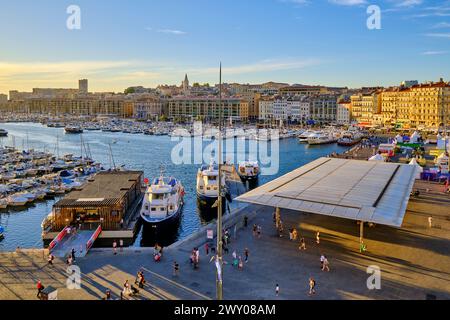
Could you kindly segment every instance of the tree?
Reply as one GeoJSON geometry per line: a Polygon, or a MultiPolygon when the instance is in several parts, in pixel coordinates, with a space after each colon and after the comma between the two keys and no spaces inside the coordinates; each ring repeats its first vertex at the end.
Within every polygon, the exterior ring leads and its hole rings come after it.
{"type": "Polygon", "coordinates": [[[135,93],[135,89],[132,87],[128,87],[130,88],[125,89],[124,93],[126,94],[130,94],[135,93]]]}

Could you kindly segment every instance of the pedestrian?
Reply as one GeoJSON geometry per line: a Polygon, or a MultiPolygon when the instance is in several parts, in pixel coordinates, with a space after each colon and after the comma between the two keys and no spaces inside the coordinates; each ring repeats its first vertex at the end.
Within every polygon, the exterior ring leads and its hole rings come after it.
{"type": "Polygon", "coordinates": [[[120,221],[120,227],[122,230],[124,226],[124,222],[123,217],[120,221]]]}
{"type": "Polygon", "coordinates": [[[432,228],[432,224],[433,220],[432,216],[429,216],[428,218],[428,222],[429,228],[432,228]]]}
{"type": "Polygon", "coordinates": [[[174,260],[173,267],[173,274],[174,276],[178,276],[179,272],[179,264],[175,261],[174,260]]]}
{"type": "Polygon", "coordinates": [[[245,248],[244,253],[245,259],[245,263],[247,263],[249,258],[249,249],[247,248],[245,248]]]}
{"type": "Polygon", "coordinates": [[[293,229],[289,229],[289,240],[292,241],[293,239],[293,229]]]}
{"type": "Polygon", "coordinates": [[[330,272],[329,263],[329,262],[326,256],[324,256],[323,264],[322,269],[322,271],[328,270],[326,271],[330,272]]]}
{"type": "Polygon", "coordinates": [[[235,267],[238,267],[239,262],[236,251],[235,249],[232,254],[233,260],[233,264],[231,264],[235,267]]]}
{"type": "Polygon", "coordinates": [[[53,265],[54,256],[50,253],[48,257],[48,263],[49,265],[53,265]]]}
{"type": "Polygon", "coordinates": [[[73,247],[71,251],[71,256],[74,263],[76,261],[75,254],[75,250],[73,247]]]}
{"type": "Polygon", "coordinates": [[[69,254],[67,259],[66,262],[69,266],[71,266],[73,262],[73,259],[71,254],[69,254]]]}
{"type": "Polygon", "coordinates": [[[209,254],[209,244],[207,243],[205,243],[205,247],[204,245],[206,255],[208,256],[209,254]]]}
{"type": "Polygon", "coordinates": [[[316,293],[315,289],[316,285],[316,281],[311,277],[309,279],[309,295],[312,295],[316,293]]]}
{"type": "Polygon", "coordinates": [[[320,233],[318,230],[316,233],[316,243],[319,244],[320,244],[320,233]]]}
{"type": "Polygon", "coordinates": [[[255,237],[257,234],[257,229],[258,227],[255,223],[253,226],[252,232],[253,230],[253,236],[255,237]]]}
{"type": "Polygon", "coordinates": [[[42,291],[43,291],[45,287],[42,284],[40,280],[38,280],[37,285],[37,291],[38,289],[37,298],[39,299],[41,297],[42,291]]]}
{"type": "Polygon", "coordinates": [[[278,297],[280,292],[280,288],[278,284],[276,284],[275,291],[277,297],[278,297]]]}
{"type": "Polygon", "coordinates": [[[113,245],[113,252],[115,256],[117,253],[117,244],[116,240],[114,240],[113,245]]]}
{"type": "Polygon", "coordinates": [[[258,225],[257,228],[257,237],[260,238],[261,238],[262,228],[262,227],[258,225]]]}
{"type": "Polygon", "coordinates": [[[238,269],[242,271],[243,269],[243,265],[244,267],[243,261],[241,256],[239,256],[238,269]]]}
{"type": "Polygon", "coordinates": [[[299,250],[306,250],[306,246],[305,239],[302,237],[301,236],[299,250]]]}
{"type": "Polygon", "coordinates": [[[245,214],[244,219],[244,227],[247,228],[248,226],[248,218],[245,214]]]}
{"type": "Polygon", "coordinates": [[[121,239],[119,240],[120,252],[123,252],[123,246],[124,244],[123,239],[121,239]]]}
{"type": "Polygon", "coordinates": [[[293,241],[297,241],[298,237],[298,234],[297,229],[294,228],[292,232],[293,241]]]}
{"type": "Polygon", "coordinates": [[[111,300],[111,291],[108,289],[107,291],[106,289],[105,296],[104,300],[111,300]]]}
{"type": "Polygon", "coordinates": [[[323,266],[325,258],[326,257],[322,254],[320,258],[320,267],[323,272],[323,266]]]}

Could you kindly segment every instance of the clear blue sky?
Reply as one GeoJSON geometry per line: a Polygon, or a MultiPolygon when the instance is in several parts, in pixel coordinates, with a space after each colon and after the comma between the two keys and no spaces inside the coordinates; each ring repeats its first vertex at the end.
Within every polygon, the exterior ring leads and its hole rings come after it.
{"type": "Polygon", "coordinates": [[[75,0],[69,1],[57,0],[2,0],[0,7],[0,92],[6,93],[10,89],[29,90],[34,87],[76,87],[78,78],[89,78],[91,90],[122,91],[125,87],[133,85],[154,86],[158,84],[179,84],[187,72],[191,82],[218,82],[217,68],[220,60],[224,66],[224,82],[258,83],[272,80],[282,82],[347,86],[394,85],[405,79],[436,80],[441,76],[450,81],[450,0],[374,0],[369,2],[382,8],[382,30],[369,30],[366,26],[368,4],[363,0],[152,0],[75,0]],[[81,9],[81,30],[71,31],[66,28],[66,7],[76,3],[81,9]]]}

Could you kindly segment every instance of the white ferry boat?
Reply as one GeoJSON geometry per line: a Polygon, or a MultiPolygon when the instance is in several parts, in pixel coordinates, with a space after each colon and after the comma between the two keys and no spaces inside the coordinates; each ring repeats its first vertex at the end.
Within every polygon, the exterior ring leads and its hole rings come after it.
{"type": "Polygon", "coordinates": [[[140,214],[143,220],[144,225],[161,228],[175,225],[180,221],[183,204],[183,199],[185,192],[181,183],[176,178],[166,178],[161,175],[160,177],[153,180],[153,181],[146,191],[142,205],[140,214]]]}

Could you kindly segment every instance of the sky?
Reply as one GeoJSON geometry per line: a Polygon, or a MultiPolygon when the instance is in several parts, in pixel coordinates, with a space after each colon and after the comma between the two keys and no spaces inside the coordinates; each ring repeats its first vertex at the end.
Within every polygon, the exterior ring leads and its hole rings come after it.
{"type": "Polygon", "coordinates": [[[402,80],[436,81],[442,77],[450,81],[450,0],[369,0],[301,0],[107,0],[0,0],[0,93],[6,93],[10,90],[30,91],[36,87],[77,88],[79,79],[88,78],[90,91],[121,91],[130,86],[154,87],[160,84],[180,84],[187,72],[191,83],[218,83],[218,66],[223,63],[223,82],[258,83],[269,81],[351,87],[398,85],[402,80]],[[367,27],[368,5],[378,5],[381,10],[381,30],[372,30],[367,27]],[[71,4],[80,7],[81,29],[73,30],[67,29],[67,9],[71,4]]]}

